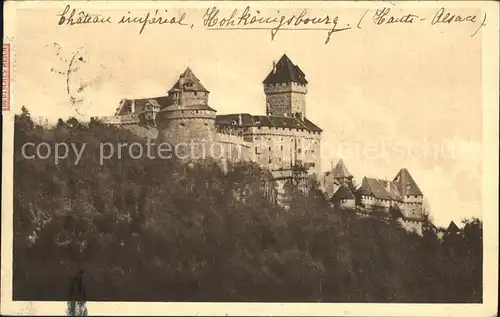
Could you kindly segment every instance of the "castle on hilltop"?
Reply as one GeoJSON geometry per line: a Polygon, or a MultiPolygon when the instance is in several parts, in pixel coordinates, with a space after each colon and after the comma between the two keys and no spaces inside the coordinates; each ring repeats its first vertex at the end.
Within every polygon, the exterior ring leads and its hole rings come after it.
{"type": "Polygon", "coordinates": [[[266,95],[266,115],[255,115],[243,113],[216,115],[216,110],[209,106],[209,92],[189,67],[181,74],[178,80],[168,92],[167,96],[142,99],[122,100],[114,116],[101,118],[104,123],[121,125],[142,135],[157,139],[158,142],[167,142],[174,146],[195,143],[194,149],[191,153],[198,158],[209,156],[218,158],[225,162],[252,161],[270,170],[276,180],[285,179],[295,176],[302,180],[309,175],[321,173],[320,152],[322,129],[306,118],[306,107],[307,81],[302,70],[284,54],[263,81],[264,91],[266,95]]]}
{"type": "MultiPolygon", "coordinates": [[[[244,161],[252,161],[271,171],[273,177],[282,189],[287,180],[293,180],[295,185],[302,186],[310,175],[319,176],[321,171],[321,143],[322,129],[308,119],[306,113],[307,82],[304,72],[284,54],[278,62],[273,63],[273,67],[262,83],[266,97],[266,115],[255,115],[244,113],[217,115],[216,110],[209,105],[209,92],[188,66],[165,96],[142,99],[126,99],[121,101],[114,116],[99,118],[106,124],[122,126],[140,135],[156,139],[158,143],[167,142],[173,147],[184,148],[177,152],[188,159],[212,157],[217,159],[222,163],[244,161]]],[[[405,223],[412,225],[416,231],[421,231],[421,216],[422,194],[406,169],[402,169],[394,181],[385,183],[374,179],[364,178],[360,188],[356,189],[348,171],[341,160],[336,167],[324,175],[323,188],[334,207],[352,207],[362,213],[380,207],[389,210],[398,209],[405,223]]]]}

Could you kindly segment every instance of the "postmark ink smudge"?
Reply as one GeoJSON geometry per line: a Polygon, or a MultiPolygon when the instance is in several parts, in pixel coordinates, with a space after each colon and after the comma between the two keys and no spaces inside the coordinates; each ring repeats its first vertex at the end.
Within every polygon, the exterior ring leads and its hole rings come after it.
{"type": "Polygon", "coordinates": [[[84,63],[87,61],[83,56],[82,48],[80,48],[73,53],[71,58],[69,61],[62,56],[61,51],[62,51],[61,47],[58,43],[54,43],[54,48],[59,59],[64,65],[62,70],[58,70],[54,68],[51,68],[51,72],[55,73],[64,77],[66,86],[66,92],[68,96],[70,104],[74,109],[77,115],[81,115],[79,108],[79,105],[83,102],[83,98],[77,95],[81,93],[88,87],[88,84],[83,83],[75,89],[76,95],[72,88],[70,83],[72,75],[80,69],[79,65],[84,63]]]}
{"type": "Polygon", "coordinates": [[[86,307],[85,294],[85,288],[83,280],[83,274],[84,274],[83,270],[79,270],[78,274],[76,276],[72,281],[70,288],[69,293],[70,298],[67,305],[67,316],[87,316],[88,312],[86,307]]]}
{"type": "Polygon", "coordinates": [[[68,97],[69,104],[77,116],[83,116],[86,109],[83,109],[84,105],[88,107],[92,102],[85,97],[89,90],[94,89],[100,89],[105,82],[113,77],[110,69],[101,63],[98,65],[92,62],[87,55],[87,52],[81,47],[74,51],[67,58],[63,57],[61,44],[54,43],[53,47],[61,65],[59,69],[51,68],[50,71],[55,74],[63,77],[65,87],[65,91],[68,97]]]}

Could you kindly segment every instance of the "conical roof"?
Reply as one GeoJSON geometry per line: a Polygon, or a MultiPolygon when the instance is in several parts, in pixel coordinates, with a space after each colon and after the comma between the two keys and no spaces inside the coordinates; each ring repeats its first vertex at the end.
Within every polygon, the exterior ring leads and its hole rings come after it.
{"type": "Polygon", "coordinates": [[[331,173],[332,174],[334,178],[350,178],[354,177],[350,174],[342,160],[343,159],[339,159],[336,166],[334,168],[331,173]]]}
{"type": "Polygon", "coordinates": [[[399,194],[404,197],[405,196],[411,195],[418,196],[423,196],[422,192],[421,191],[416,183],[406,168],[402,168],[398,173],[395,178],[393,182],[396,184],[399,194]]]}
{"type": "Polygon", "coordinates": [[[355,199],[355,197],[351,190],[350,189],[346,184],[343,184],[343,185],[339,187],[332,197],[331,199],[332,203],[334,201],[339,201],[343,199],[355,199]]]}
{"type": "Polygon", "coordinates": [[[307,80],[305,79],[305,75],[299,67],[292,62],[285,53],[276,64],[263,82],[263,84],[274,84],[294,82],[302,84],[308,84],[307,80]]]}
{"type": "Polygon", "coordinates": [[[182,84],[185,92],[186,91],[209,92],[200,82],[200,81],[193,72],[190,67],[187,67],[185,71],[179,76],[179,79],[175,84],[169,91],[169,92],[180,91],[181,85],[182,84]]]}

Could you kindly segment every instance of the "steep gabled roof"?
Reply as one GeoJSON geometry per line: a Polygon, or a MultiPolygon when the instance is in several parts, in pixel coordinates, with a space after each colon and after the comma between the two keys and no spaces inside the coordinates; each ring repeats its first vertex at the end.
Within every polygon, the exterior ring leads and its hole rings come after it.
{"type": "Polygon", "coordinates": [[[402,199],[398,192],[395,184],[386,180],[364,177],[361,185],[357,192],[358,195],[370,196],[374,197],[378,199],[390,200],[401,201],[402,199]]]}
{"type": "Polygon", "coordinates": [[[410,195],[419,196],[423,196],[422,192],[421,191],[416,183],[406,168],[402,168],[398,173],[394,179],[394,181],[393,181],[396,185],[400,194],[400,195],[405,196],[410,195]]]}
{"type": "Polygon", "coordinates": [[[446,230],[447,232],[452,233],[456,233],[460,231],[460,230],[456,224],[455,225],[454,221],[451,221],[447,229],[446,230]]]}
{"type": "Polygon", "coordinates": [[[181,82],[185,83],[184,84],[184,91],[191,91],[204,92],[208,93],[209,92],[200,82],[200,81],[193,72],[190,67],[187,67],[185,71],[179,76],[179,79],[169,91],[169,93],[171,92],[180,91],[181,86],[181,82]]]}
{"type": "Polygon", "coordinates": [[[355,197],[351,190],[350,189],[346,184],[344,184],[340,186],[334,194],[331,199],[332,202],[337,202],[343,199],[355,199],[355,197]]]}
{"type": "Polygon", "coordinates": [[[143,112],[148,104],[155,106],[162,106],[166,99],[166,97],[158,97],[138,99],[124,99],[120,101],[120,105],[115,114],[116,115],[123,115],[143,112]],[[134,112],[132,112],[132,104],[134,104],[134,112]]]}
{"type": "Polygon", "coordinates": [[[339,159],[339,160],[334,168],[331,173],[332,174],[334,178],[350,178],[354,177],[350,174],[345,165],[342,159],[339,159]]]}
{"type": "Polygon", "coordinates": [[[304,84],[308,83],[302,70],[290,60],[285,53],[276,64],[263,82],[263,84],[273,84],[293,82],[304,84]]]}

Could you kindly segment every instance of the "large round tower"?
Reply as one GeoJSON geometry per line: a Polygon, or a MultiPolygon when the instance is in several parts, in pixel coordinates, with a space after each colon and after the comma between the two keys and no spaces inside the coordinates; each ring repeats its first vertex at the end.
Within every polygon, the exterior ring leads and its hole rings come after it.
{"type": "Polygon", "coordinates": [[[176,83],[168,92],[168,104],[156,114],[156,123],[159,131],[158,136],[157,143],[167,143],[171,146],[173,155],[180,159],[202,159],[213,156],[213,152],[217,150],[214,146],[216,131],[215,125],[216,111],[208,106],[208,97],[209,91],[205,89],[189,67],[180,76],[179,80],[176,83]]]}

